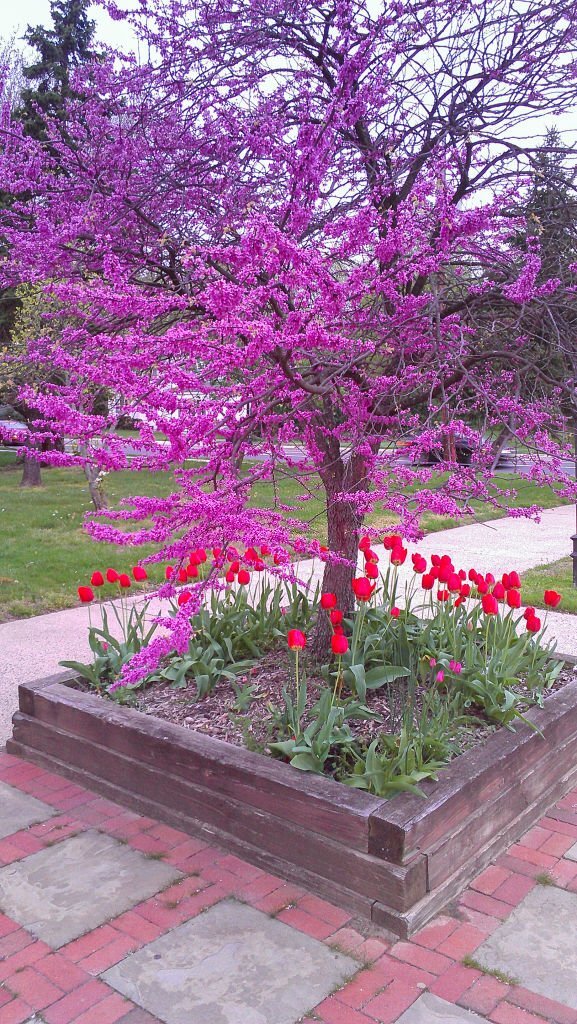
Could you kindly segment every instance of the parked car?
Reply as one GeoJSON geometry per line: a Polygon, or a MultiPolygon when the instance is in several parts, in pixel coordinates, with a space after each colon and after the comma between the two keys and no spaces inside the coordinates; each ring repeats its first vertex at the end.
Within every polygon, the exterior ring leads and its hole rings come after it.
{"type": "Polygon", "coordinates": [[[27,426],[24,419],[11,405],[5,404],[0,404],[0,447],[9,447],[23,445],[27,431],[27,426]]]}
{"type": "MultiPolygon", "coordinates": [[[[456,436],[454,442],[456,460],[459,465],[470,466],[473,461],[475,447],[467,438],[456,436]]],[[[422,466],[430,466],[440,464],[445,460],[440,448],[423,453],[419,456],[407,454],[403,460],[407,464],[416,464],[422,466]]],[[[513,448],[501,450],[496,465],[496,470],[510,471],[515,469],[519,460],[519,456],[513,448]]]]}

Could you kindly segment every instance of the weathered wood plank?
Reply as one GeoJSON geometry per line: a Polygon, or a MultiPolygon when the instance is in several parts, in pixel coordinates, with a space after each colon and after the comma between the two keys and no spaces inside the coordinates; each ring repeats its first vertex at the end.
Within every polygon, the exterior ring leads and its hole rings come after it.
{"type": "Polygon", "coordinates": [[[530,770],[525,776],[512,777],[510,786],[506,786],[489,802],[484,802],[452,831],[448,833],[427,852],[429,888],[434,889],[454,872],[456,863],[465,863],[475,856],[476,851],[490,841],[492,837],[502,835],[504,829],[544,796],[548,799],[558,779],[571,771],[577,762],[577,741],[572,737],[564,743],[552,750],[540,763],[537,771],[530,770]]]}
{"type": "Polygon", "coordinates": [[[382,856],[399,863],[436,843],[476,811],[478,806],[489,802],[508,786],[513,777],[528,776],[554,750],[567,739],[574,738],[577,758],[577,682],[568,684],[547,699],[543,709],[533,709],[529,715],[542,731],[543,736],[521,723],[514,733],[503,729],[489,738],[483,746],[469,751],[454,760],[441,774],[438,782],[427,781],[421,785],[427,799],[410,795],[402,795],[376,809],[369,819],[369,852],[376,856],[382,856]]]}
{"type": "Polygon", "coordinates": [[[193,777],[213,793],[221,793],[272,814],[282,801],[284,818],[363,851],[368,852],[368,822],[370,814],[382,804],[382,800],[368,794],[350,789],[330,779],[299,772],[287,765],[273,759],[151,717],[57,683],[31,691],[23,686],[23,712],[32,706],[36,718],[131,757],[137,750],[141,762],[184,777],[193,777]]]}
{"type": "Polygon", "coordinates": [[[278,876],[282,880],[295,883],[323,897],[353,914],[370,919],[373,900],[354,892],[341,883],[336,890],[333,881],[251,845],[228,833],[159,804],[152,800],[122,789],[115,785],[74,765],[70,765],[38,750],[11,739],[7,744],[11,753],[58,773],[84,787],[136,812],[163,822],[190,835],[235,854],[258,867],[278,876]]]}
{"type": "Polygon", "coordinates": [[[375,923],[405,938],[414,934],[461,893],[471,880],[493,861],[495,857],[521,836],[548,811],[550,804],[577,783],[577,764],[572,769],[560,777],[549,791],[541,796],[539,800],[529,806],[486,844],[476,850],[470,859],[457,867],[453,874],[427,893],[425,897],[408,911],[399,911],[378,902],[373,903],[372,918],[375,923]]]}
{"type": "Polygon", "coordinates": [[[17,714],[14,724],[14,740],[90,773],[97,767],[98,776],[116,785],[127,794],[134,793],[192,819],[197,819],[218,830],[220,834],[233,835],[248,847],[262,849],[280,860],[288,860],[301,868],[324,877],[337,887],[341,885],[371,900],[380,899],[398,909],[406,909],[426,893],[426,859],[419,855],[409,864],[402,866],[387,863],[274,815],[203,787],[195,778],[184,780],[162,769],[141,764],[136,750],[134,757],[126,756],[56,728],[42,721],[17,714]]]}

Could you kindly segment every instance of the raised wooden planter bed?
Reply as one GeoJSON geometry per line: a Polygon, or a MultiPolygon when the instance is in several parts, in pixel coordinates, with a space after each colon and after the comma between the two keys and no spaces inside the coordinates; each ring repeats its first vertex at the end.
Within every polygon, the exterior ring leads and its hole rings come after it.
{"type": "Polygon", "coordinates": [[[403,794],[386,801],[327,779],[302,773],[283,763],[116,705],[73,688],[73,674],[65,673],[19,687],[20,711],[16,713],[8,751],[52,769],[128,807],[215,843],[280,876],[300,883],[328,899],[406,938],[438,911],[496,855],[525,831],[551,802],[577,781],[577,679],[548,697],[544,710],[534,709],[530,716],[543,735],[521,724],[514,734],[502,729],[481,746],[457,757],[436,781],[423,784],[426,798],[403,794]]]}

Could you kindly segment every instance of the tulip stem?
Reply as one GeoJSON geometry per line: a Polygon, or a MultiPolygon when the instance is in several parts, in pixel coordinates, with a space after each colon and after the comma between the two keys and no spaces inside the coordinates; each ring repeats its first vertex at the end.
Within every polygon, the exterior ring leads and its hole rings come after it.
{"type": "Polygon", "coordinates": [[[340,693],[341,670],[342,664],[342,659],[341,655],[338,656],[336,676],[331,702],[331,708],[333,707],[337,694],[337,690],[338,688],[340,693]]]}
{"type": "Polygon", "coordinates": [[[297,647],[295,651],[295,683],[296,699],[297,715],[298,713],[299,699],[300,695],[299,676],[299,648],[297,647]]]}

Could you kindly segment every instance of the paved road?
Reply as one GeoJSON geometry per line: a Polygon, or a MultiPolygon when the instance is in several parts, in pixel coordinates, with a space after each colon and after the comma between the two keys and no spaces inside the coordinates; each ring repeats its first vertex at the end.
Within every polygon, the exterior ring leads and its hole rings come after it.
{"type": "MultiPolygon", "coordinates": [[[[458,567],[490,571],[497,575],[515,569],[520,572],[537,565],[553,561],[567,554],[571,548],[569,538],[575,527],[575,513],[572,505],[544,511],[539,525],[525,519],[505,518],[487,523],[470,525],[429,535],[416,546],[424,555],[449,553],[458,567]]],[[[59,660],[87,660],[89,655],[87,640],[88,612],[87,607],[76,607],[67,610],[27,619],[16,620],[0,625],[0,746],[9,733],[11,717],[17,705],[17,688],[19,683],[59,671],[59,660]]],[[[553,611],[547,618],[549,636],[556,639],[559,651],[569,654],[577,654],[577,617],[553,611]]],[[[322,579],[323,566],[320,562],[308,561],[301,564],[300,577],[314,584],[322,579]]]]}

